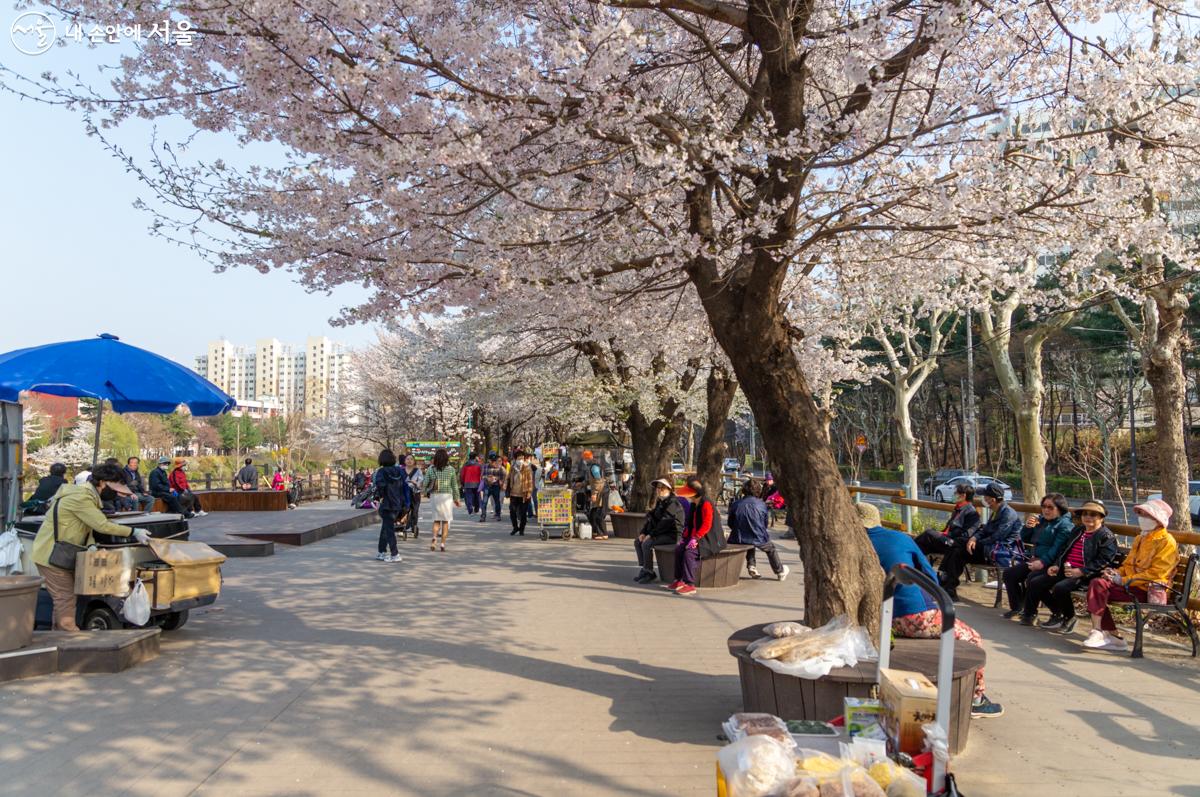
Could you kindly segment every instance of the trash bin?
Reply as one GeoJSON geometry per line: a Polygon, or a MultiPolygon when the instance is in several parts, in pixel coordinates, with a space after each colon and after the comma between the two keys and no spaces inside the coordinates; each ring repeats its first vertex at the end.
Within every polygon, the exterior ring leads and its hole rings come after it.
{"type": "Polygon", "coordinates": [[[28,646],[32,640],[38,591],[44,579],[37,576],[2,576],[0,580],[0,654],[28,646]]]}

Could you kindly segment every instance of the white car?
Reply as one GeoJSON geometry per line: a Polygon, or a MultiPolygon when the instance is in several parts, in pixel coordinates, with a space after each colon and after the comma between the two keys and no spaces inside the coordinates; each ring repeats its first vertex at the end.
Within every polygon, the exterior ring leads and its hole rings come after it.
{"type": "Polygon", "coordinates": [[[933,491],[933,497],[935,501],[945,503],[954,503],[957,486],[961,484],[972,484],[977,494],[986,484],[997,483],[1004,491],[1004,501],[1012,501],[1013,493],[1009,485],[995,478],[977,475],[964,475],[955,477],[946,482],[935,487],[933,491]]]}
{"type": "Polygon", "coordinates": [[[685,469],[684,465],[681,461],[675,460],[671,462],[671,473],[683,473],[685,469]]]}
{"type": "Polygon", "coordinates": [[[736,458],[730,457],[723,460],[723,471],[727,473],[730,472],[739,472],[741,467],[739,460],[736,458]]]}
{"type": "MultiPolygon", "coordinates": [[[[1193,523],[1200,523],[1200,481],[1188,481],[1189,503],[1189,508],[1193,523]]],[[[1146,500],[1163,499],[1163,495],[1160,491],[1147,496],[1146,500]]]]}

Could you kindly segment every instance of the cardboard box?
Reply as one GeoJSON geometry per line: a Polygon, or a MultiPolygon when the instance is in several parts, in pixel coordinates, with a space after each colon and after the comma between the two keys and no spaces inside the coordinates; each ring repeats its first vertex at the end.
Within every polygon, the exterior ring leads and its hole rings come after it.
{"type": "Polygon", "coordinates": [[[80,595],[102,595],[127,596],[131,590],[136,568],[141,563],[153,558],[153,554],[144,546],[127,546],[115,548],[104,548],[93,551],[80,552],[76,558],[75,581],[75,594],[80,595]]]}
{"type": "Polygon", "coordinates": [[[881,701],[868,698],[844,697],[844,722],[847,733],[851,738],[860,737],[873,740],[885,741],[887,737],[883,724],[881,701]]]}
{"type": "Polygon", "coordinates": [[[924,741],[922,725],[936,721],[937,687],[925,676],[919,672],[880,669],[880,701],[882,705],[883,726],[887,734],[889,747],[892,752],[903,752],[912,755],[922,752],[924,741]]]}

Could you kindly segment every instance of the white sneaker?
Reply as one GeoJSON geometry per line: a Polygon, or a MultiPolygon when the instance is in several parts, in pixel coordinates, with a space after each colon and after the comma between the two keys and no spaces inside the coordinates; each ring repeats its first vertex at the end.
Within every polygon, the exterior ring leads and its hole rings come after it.
{"type": "Polygon", "coordinates": [[[386,561],[388,554],[381,552],[376,555],[375,559],[381,561],[386,561]]]}
{"type": "Polygon", "coordinates": [[[1118,652],[1124,652],[1128,650],[1128,645],[1125,640],[1108,632],[1104,632],[1104,642],[1099,648],[1103,650],[1118,652]]]}
{"type": "Polygon", "coordinates": [[[208,513],[205,511],[200,511],[195,514],[199,517],[207,516],[208,513]]]}
{"type": "Polygon", "coordinates": [[[1099,629],[1093,629],[1083,643],[1083,646],[1089,648],[1100,648],[1104,646],[1106,639],[1106,633],[1099,629]]]}
{"type": "Polygon", "coordinates": [[[779,582],[785,581],[788,576],[790,572],[790,567],[784,564],[782,571],[776,575],[779,582]]]}
{"type": "Polygon", "coordinates": [[[385,557],[383,561],[388,562],[402,562],[402,557],[398,554],[396,555],[390,555],[385,557]]]}
{"type": "Polygon", "coordinates": [[[752,579],[757,579],[761,578],[759,571],[754,567],[748,567],[748,573],[752,579]]]}

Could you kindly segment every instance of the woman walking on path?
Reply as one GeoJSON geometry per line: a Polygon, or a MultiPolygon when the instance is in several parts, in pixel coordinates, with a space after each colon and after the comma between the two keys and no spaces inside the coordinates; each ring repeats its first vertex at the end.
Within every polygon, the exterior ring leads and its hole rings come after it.
{"type": "Polygon", "coordinates": [[[424,475],[411,454],[405,457],[405,468],[407,475],[407,481],[410,500],[407,527],[415,540],[419,536],[418,521],[418,516],[424,484],[424,475]]]}
{"type": "Polygon", "coordinates": [[[453,515],[453,507],[461,505],[459,480],[456,471],[450,467],[448,453],[444,448],[440,448],[434,453],[432,465],[425,474],[424,495],[430,498],[433,515],[433,536],[430,549],[435,550],[439,543],[439,529],[441,534],[440,550],[444,552],[446,540],[453,515]]]}
{"type": "Polygon", "coordinates": [[[390,449],[385,449],[380,452],[378,459],[379,467],[373,478],[374,493],[378,501],[378,510],[381,520],[377,559],[388,562],[399,562],[403,559],[398,553],[395,528],[396,520],[403,515],[408,503],[406,499],[406,475],[404,470],[396,465],[398,459],[390,449]]]}

